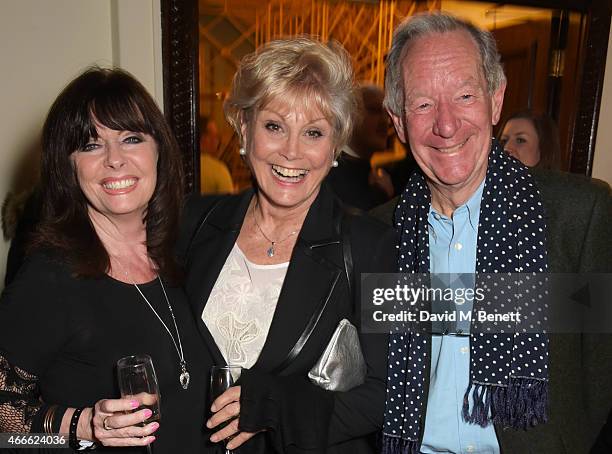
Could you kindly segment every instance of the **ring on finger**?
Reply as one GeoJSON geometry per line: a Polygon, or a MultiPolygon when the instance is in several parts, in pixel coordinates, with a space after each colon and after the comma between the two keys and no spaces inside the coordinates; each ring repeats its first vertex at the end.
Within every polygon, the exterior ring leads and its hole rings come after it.
{"type": "Polygon", "coordinates": [[[109,417],[105,417],[103,420],[103,425],[102,423],[104,430],[108,431],[114,429],[110,427],[109,427],[107,423],[107,421],[109,417]]]}

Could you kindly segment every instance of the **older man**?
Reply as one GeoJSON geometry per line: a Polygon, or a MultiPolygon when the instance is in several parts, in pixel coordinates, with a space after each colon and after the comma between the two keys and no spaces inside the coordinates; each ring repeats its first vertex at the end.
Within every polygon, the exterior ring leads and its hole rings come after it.
{"type": "MultiPolygon", "coordinates": [[[[506,83],[493,35],[447,14],[417,15],[397,27],[387,62],[385,105],[393,121],[400,141],[408,142],[421,171],[413,174],[395,210],[394,222],[401,236],[399,270],[403,272],[438,273],[553,272],[611,272],[612,204],[609,191],[576,176],[556,174],[532,175],[523,165],[506,155],[492,136],[492,128],[499,120],[506,83]]],[[[506,334],[500,335],[458,332],[453,335],[408,333],[393,335],[389,349],[388,397],[383,434],[384,453],[587,453],[612,404],[612,358],[610,338],[585,335],[506,334]]],[[[390,217],[390,207],[379,209],[377,215],[390,217]]]]}

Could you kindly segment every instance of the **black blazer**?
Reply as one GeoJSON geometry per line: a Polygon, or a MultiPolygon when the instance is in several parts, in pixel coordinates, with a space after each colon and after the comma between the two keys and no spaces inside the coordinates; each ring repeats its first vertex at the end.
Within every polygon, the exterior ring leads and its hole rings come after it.
{"type": "MultiPolygon", "coordinates": [[[[388,336],[380,334],[361,335],[362,348],[368,367],[368,375],[364,384],[348,392],[342,393],[324,391],[308,382],[307,373],[321,355],[340,320],[346,317],[359,327],[358,287],[360,272],[390,272],[396,268],[395,234],[391,228],[365,215],[345,215],[345,209],[325,183],[309,210],[296,242],[268,335],[258,360],[251,369],[243,372],[240,425],[243,430],[255,431],[265,429],[237,451],[242,453],[307,452],[370,453],[375,451],[365,436],[381,429],[384,410],[388,336]],[[283,367],[290,351],[322,303],[325,308],[312,334],[297,357],[283,367]],[[348,229],[353,261],[352,285],[355,290],[352,299],[344,264],[340,226],[343,221],[342,228],[348,229]]],[[[185,257],[187,273],[186,287],[202,336],[218,364],[224,364],[224,360],[201,316],[215,282],[237,238],[250,201],[254,193],[250,190],[238,196],[199,198],[190,201],[187,206],[181,248],[185,257]],[[205,225],[198,226],[207,214],[205,225]]]]}
{"type": "MultiPolygon", "coordinates": [[[[588,454],[612,407],[612,338],[611,333],[595,334],[549,334],[549,419],[547,423],[525,431],[497,428],[497,433],[502,453],[565,454],[588,454]]],[[[535,177],[543,202],[547,226],[547,245],[549,273],[612,273],[612,200],[609,186],[595,184],[589,179],[582,176],[559,172],[530,169],[535,177]]],[[[378,218],[391,225],[397,200],[395,199],[371,212],[378,218]]],[[[606,429],[609,438],[612,425],[606,429]]],[[[605,452],[598,449],[597,454],[605,452]]]]}

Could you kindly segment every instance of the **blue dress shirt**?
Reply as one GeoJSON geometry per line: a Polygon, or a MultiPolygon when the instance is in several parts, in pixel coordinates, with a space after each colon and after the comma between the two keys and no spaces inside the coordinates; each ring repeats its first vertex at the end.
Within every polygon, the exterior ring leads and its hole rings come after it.
{"type": "MultiPolygon", "coordinates": [[[[476,424],[469,424],[462,419],[463,396],[469,384],[470,374],[470,349],[469,336],[449,335],[432,335],[432,346],[430,380],[424,434],[420,450],[423,453],[499,454],[500,450],[493,424],[483,428],[476,424]]],[[[430,207],[429,218],[430,273],[475,273],[478,230],[481,198],[484,182],[466,203],[455,210],[451,219],[438,213],[430,207]]],[[[465,331],[469,330],[469,325],[460,327],[465,331]]],[[[461,310],[472,310],[469,305],[461,310]]]]}

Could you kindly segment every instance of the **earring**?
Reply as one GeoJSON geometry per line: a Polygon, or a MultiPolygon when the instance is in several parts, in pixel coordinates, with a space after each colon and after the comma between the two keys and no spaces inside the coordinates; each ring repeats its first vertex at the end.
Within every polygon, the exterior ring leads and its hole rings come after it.
{"type": "Polygon", "coordinates": [[[335,159],[337,155],[336,154],[336,150],[335,148],[332,152],[332,168],[338,167],[338,161],[335,159]]]}
{"type": "Polygon", "coordinates": [[[246,155],[246,151],[245,148],[241,147],[239,150],[239,154],[242,156],[245,156],[246,155]]]}

